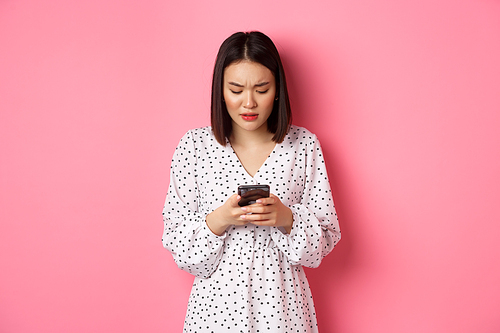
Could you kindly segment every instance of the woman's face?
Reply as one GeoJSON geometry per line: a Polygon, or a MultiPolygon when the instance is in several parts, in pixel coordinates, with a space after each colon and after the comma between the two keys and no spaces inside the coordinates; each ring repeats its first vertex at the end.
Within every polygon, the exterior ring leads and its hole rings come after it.
{"type": "Polygon", "coordinates": [[[271,71],[266,67],[258,63],[247,61],[235,62],[224,69],[224,82],[223,93],[225,104],[229,114],[232,119],[233,131],[241,129],[248,131],[254,131],[259,130],[267,132],[267,120],[272,111],[276,95],[276,86],[275,79],[271,71]]]}

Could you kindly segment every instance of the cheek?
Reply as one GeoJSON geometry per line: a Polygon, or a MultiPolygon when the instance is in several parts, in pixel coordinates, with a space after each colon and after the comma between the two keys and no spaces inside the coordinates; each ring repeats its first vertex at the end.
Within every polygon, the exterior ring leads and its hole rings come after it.
{"type": "Polygon", "coordinates": [[[274,103],[275,99],[274,95],[270,95],[270,96],[266,98],[265,103],[267,107],[267,108],[271,108],[272,110],[274,103]]]}
{"type": "Polygon", "coordinates": [[[226,106],[228,109],[234,106],[234,97],[226,92],[225,90],[223,93],[224,102],[226,106]]]}
{"type": "Polygon", "coordinates": [[[266,104],[270,105],[272,107],[274,104],[276,96],[276,89],[270,89],[269,93],[270,94],[266,95],[266,104]]]}
{"type": "Polygon", "coordinates": [[[229,96],[226,98],[225,96],[225,100],[226,108],[230,111],[233,109],[237,109],[239,104],[237,100],[233,96],[229,96]]]}

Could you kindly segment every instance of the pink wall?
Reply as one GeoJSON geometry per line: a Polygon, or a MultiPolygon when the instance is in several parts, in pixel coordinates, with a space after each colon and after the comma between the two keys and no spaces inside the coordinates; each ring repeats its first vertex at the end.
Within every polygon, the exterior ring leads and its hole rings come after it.
{"type": "Polygon", "coordinates": [[[256,29],[264,31],[278,43],[288,74],[296,124],[308,127],[322,139],[344,239],[318,269],[307,271],[316,301],[321,332],[361,333],[368,332],[500,332],[500,283],[500,2],[495,0],[435,1],[366,0],[362,1],[175,1],[72,1],[1,0],[0,6],[0,332],[180,332],[192,277],[177,269],[169,253],[161,247],[161,211],[166,193],[170,158],[180,137],[187,129],[208,124],[210,78],[217,47],[231,32],[256,29]]]}

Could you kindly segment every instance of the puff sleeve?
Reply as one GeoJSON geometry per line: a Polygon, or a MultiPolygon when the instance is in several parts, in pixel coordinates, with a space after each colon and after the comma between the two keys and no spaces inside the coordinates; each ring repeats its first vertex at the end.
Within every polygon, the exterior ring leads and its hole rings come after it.
{"type": "Polygon", "coordinates": [[[198,277],[207,278],[216,270],[221,260],[225,235],[219,236],[212,233],[206,224],[206,215],[199,212],[198,207],[199,196],[197,182],[196,166],[197,162],[196,151],[192,134],[188,131],[180,141],[175,151],[172,159],[170,175],[170,183],[166,200],[163,211],[164,230],[162,240],[163,246],[170,251],[179,268],[198,277]]]}
{"type": "Polygon", "coordinates": [[[341,238],[339,226],[323,156],[321,146],[315,135],[308,144],[304,170],[305,186],[299,203],[293,204],[290,208],[293,214],[293,226],[290,234],[285,234],[276,228],[271,235],[277,246],[284,254],[292,265],[301,265],[313,268],[318,266],[326,255],[330,253],[341,238]]]}

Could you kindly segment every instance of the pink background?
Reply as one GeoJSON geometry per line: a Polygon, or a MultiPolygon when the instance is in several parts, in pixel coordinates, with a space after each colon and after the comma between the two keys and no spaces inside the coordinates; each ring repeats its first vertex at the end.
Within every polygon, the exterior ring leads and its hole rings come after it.
{"type": "Polygon", "coordinates": [[[181,332],[192,277],[176,268],[170,254],[161,247],[161,212],[169,180],[169,165],[174,148],[185,130],[209,124],[209,98],[212,67],[220,43],[235,30],[262,30],[277,43],[287,71],[296,124],[314,131],[322,141],[344,239],[318,269],[307,270],[316,303],[321,332],[500,332],[500,2],[496,0],[432,1],[361,0],[317,1],[117,1],[66,1],[4,0],[0,2],[0,332],[181,332]]]}

